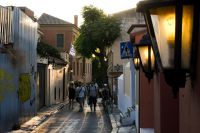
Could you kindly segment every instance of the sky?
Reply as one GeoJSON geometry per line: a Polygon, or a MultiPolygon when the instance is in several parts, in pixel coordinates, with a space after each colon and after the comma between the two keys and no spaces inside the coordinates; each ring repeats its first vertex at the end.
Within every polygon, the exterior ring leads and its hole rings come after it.
{"type": "Polygon", "coordinates": [[[78,15],[79,27],[83,22],[83,20],[81,15],[82,9],[84,6],[88,5],[92,5],[98,8],[103,10],[106,14],[110,14],[118,12],[136,7],[136,3],[140,0],[0,0],[0,5],[3,6],[25,6],[34,11],[35,15],[37,18],[41,16],[42,13],[46,13],[48,14],[56,17],[62,19],[71,23],[74,23],[74,15],[78,15]]]}

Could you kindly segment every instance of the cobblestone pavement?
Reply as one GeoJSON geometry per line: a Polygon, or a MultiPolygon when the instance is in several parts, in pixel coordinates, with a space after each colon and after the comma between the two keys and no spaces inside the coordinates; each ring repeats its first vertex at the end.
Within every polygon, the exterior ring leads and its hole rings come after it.
{"type": "Polygon", "coordinates": [[[84,111],[82,112],[78,112],[79,108],[79,106],[76,102],[74,109],[70,109],[66,106],[59,112],[48,119],[35,129],[32,133],[78,133],[110,133],[112,130],[111,124],[110,122],[109,115],[107,115],[101,110],[103,110],[101,106],[99,104],[97,107],[96,112],[91,112],[90,108],[86,105],[85,104],[84,111]]]}

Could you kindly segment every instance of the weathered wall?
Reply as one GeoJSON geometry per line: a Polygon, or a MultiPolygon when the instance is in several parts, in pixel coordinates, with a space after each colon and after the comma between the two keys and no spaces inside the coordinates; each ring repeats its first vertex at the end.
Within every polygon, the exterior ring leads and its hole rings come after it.
{"type": "Polygon", "coordinates": [[[27,16],[20,10],[14,6],[13,15],[13,27],[14,29],[13,33],[14,37],[14,41],[13,48],[9,48],[6,53],[0,53],[0,111],[0,132],[4,132],[10,130],[13,126],[26,121],[31,117],[35,115],[36,111],[35,100],[36,100],[35,93],[36,89],[35,76],[37,68],[36,59],[37,35],[37,23],[35,22],[27,16]]]}
{"type": "Polygon", "coordinates": [[[62,101],[63,99],[63,74],[64,68],[56,68],[58,69],[54,68],[55,69],[51,68],[53,69],[49,69],[50,75],[50,80],[49,78],[50,86],[49,85],[50,92],[49,97],[50,101],[50,105],[52,105],[62,101]]]}

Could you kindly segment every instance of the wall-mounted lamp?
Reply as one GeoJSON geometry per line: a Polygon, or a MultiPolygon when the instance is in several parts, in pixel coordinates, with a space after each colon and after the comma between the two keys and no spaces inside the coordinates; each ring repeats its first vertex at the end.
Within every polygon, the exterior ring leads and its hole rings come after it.
{"type": "Polygon", "coordinates": [[[73,69],[72,70],[71,68],[70,73],[73,73],[73,69]]]}
{"type": "Polygon", "coordinates": [[[138,61],[140,61],[137,59],[140,59],[141,64],[143,71],[144,72],[146,76],[149,80],[153,78],[153,73],[155,65],[155,58],[153,52],[152,46],[150,38],[148,34],[145,34],[137,45],[137,43],[132,44],[135,46],[139,53],[139,58],[137,58],[137,55],[135,59],[134,57],[134,62],[139,63],[138,61]]]}
{"type": "Polygon", "coordinates": [[[51,65],[52,68],[54,69],[56,65],[55,60],[54,58],[48,58],[48,64],[51,65]]]}
{"type": "Polygon", "coordinates": [[[137,48],[134,49],[134,54],[133,63],[136,70],[139,70],[140,66],[140,61],[139,52],[137,48]]]}
{"type": "Polygon", "coordinates": [[[195,45],[194,45],[198,40],[198,34],[196,28],[198,31],[199,17],[199,13],[197,5],[198,4],[191,0],[184,0],[158,1],[154,1],[150,0],[148,1],[140,1],[137,5],[137,11],[144,13],[145,20],[146,22],[151,39],[154,52],[158,67],[164,73],[166,81],[173,89],[173,93],[175,97],[177,96],[179,87],[184,87],[186,79],[186,72],[191,72],[191,65],[195,64],[192,60],[194,55],[195,45]]]}

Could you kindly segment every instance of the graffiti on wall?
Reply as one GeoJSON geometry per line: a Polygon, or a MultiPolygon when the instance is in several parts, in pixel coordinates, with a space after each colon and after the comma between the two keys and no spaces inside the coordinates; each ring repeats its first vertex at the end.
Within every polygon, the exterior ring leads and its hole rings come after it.
{"type": "Polygon", "coordinates": [[[15,88],[14,84],[13,83],[13,76],[12,74],[8,72],[3,69],[0,68],[0,102],[4,99],[4,95],[7,93],[12,92],[14,92],[15,88]]]}
{"type": "Polygon", "coordinates": [[[20,74],[19,81],[19,98],[21,102],[24,102],[28,100],[29,98],[30,100],[31,92],[31,88],[30,79],[30,75],[27,73],[22,73],[24,74],[20,74]]]}

